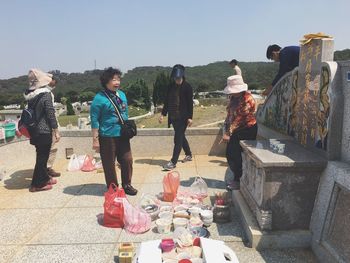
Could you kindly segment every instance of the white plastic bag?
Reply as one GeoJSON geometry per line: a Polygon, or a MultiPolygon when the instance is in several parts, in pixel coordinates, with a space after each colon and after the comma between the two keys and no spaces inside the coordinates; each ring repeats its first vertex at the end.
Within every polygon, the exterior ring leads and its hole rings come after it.
{"type": "Polygon", "coordinates": [[[204,199],[205,198],[208,196],[208,187],[206,183],[201,176],[197,176],[194,181],[194,182],[190,187],[191,191],[193,194],[193,195],[204,199]]]}
{"type": "MultiPolygon", "coordinates": [[[[81,158],[77,158],[79,157],[75,154],[72,154],[70,158],[69,164],[68,165],[67,170],[72,172],[73,171],[79,171],[81,168],[83,164],[83,161],[81,164],[81,158]]],[[[84,158],[85,160],[85,157],[84,158]]]]}

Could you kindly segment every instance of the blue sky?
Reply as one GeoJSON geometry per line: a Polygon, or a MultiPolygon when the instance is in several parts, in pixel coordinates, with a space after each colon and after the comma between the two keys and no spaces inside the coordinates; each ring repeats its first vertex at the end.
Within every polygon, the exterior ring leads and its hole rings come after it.
{"type": "Polygon", "coordinates": [[[306,33],[322,31],[335,37],[335,50],[350,48],[350,38],[349,34],[350,18],[350,0],[298,0],[290,1],[264,0],[247,1],[222,0],[218,1],[202,0],[149,0],[145,1],[127,0],[102,0],[98,1],[68,0],[53,1],[49,0],[0,0],[0,78],[8,78],[28,73],[29,68],[36,67],[46,70],[58,69],[65,72],[80,72],[94,68],[94,62],[96,58],[98,68],[117,66],[125,72],[137,66],[159,65],[166,66],[181,63],[189,66],[206,64],[217,61],[235,58],[241,61],[266,61],[265,52],[267,45],[275,42],[283,46],[297,44],[299,39],[306,33]]]}

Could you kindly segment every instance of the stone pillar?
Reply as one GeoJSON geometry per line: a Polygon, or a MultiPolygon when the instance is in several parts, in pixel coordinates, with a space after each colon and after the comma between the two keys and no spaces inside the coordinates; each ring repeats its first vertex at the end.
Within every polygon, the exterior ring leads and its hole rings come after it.
{"type": "Polygon", "coordinates": [[[295,126],[292,128],[294,132],[294,136],[302,145],[307,146],[314,147],[315,143],[316,135],[319,129],[318,128],[317,123],[319,115],[320,95],[322,63],[326,61],[333,61],[334,43],[332,39],[315,39],[307,44],[301,46],[296,94],[297,92],[297,102],[295,107],[293,110],[295,114],[296,118],[295,126]]]}

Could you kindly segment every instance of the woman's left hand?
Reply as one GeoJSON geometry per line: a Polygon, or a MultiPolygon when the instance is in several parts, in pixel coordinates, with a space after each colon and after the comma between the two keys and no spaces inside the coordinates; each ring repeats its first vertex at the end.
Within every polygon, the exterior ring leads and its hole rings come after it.
{"type": "Polygon", "coordinates": [[[222,141],[226,143],[229,142],[230,138],[230,136],[226,134],[225,133],[222,137],[222,141]]]}
{"type": "Polygon", "coordinates": [[[191,127],[193,122],[192,119],[188,119],[187,122],[188,127],[191,127]]]}

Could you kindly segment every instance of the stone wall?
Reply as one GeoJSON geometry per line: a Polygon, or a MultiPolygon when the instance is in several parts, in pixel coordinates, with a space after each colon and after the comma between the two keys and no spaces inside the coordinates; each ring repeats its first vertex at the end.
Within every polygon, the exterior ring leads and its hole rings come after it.
{"type": "MultiPolygon", "coordinates": [[[[153,156],[171,156],[173,148],[173,129],[139,129],[138,135],[131,140],[133,157],[153,156]]],[[[226,144],[218,144],[223,134],[219,128],[189,128],[186,133],[193,154],[208,155],[217,155],[224,156],[226,144]]],[[[29,144],[29,140],[20,140],[6,144],[0,145],[0,162],[6,165],[8,170],[14,169],[24,164],[31,164],[35,163],[35,148],[29,144]]],[[[91,130],[64,130],[60,132],[62,137],[58,145],[58,154],[57,158],[65,158],[65,148],[73,148],[75,153],[80,154],[93,154],[92,145],[91,130]]]]}
{"type": "Polygon", "coordinates": [[[341,160],[345,162],[350,163],[350,80],[349,76],[350,72],[350,60],[345,62],[340,62],[339,65],[337,82],[337,86],[342,88],[344,111],[343,115],[342,136],[340,136],[342,140],[341,147],[341,160]]]}
{"type": "Polygon", "coordinates": [[[264,104],[258,111],[257,117],[260,124],[281,134],[289,136],[301,144],[308,148],[318,152],[332,160],[339,159],[341,154],[341,129],[343,121],[343,91],[340,89],[337,78],[337,70],[338,64],[333,61],[333,40],[314,40],[309,45],[301,46],[300,63],[299,67],[288,73],[278,82],[264,104]]]}
{"type": "Polygon", "coordinates": [[[330,161],[327,168],[322,174],[318,191],[318,196],[316,200],[310,227],[312,232],[312,247],[317,256],[321,259],[322,262],[350,262],[350,165],[343,162],[330,161]]]}

